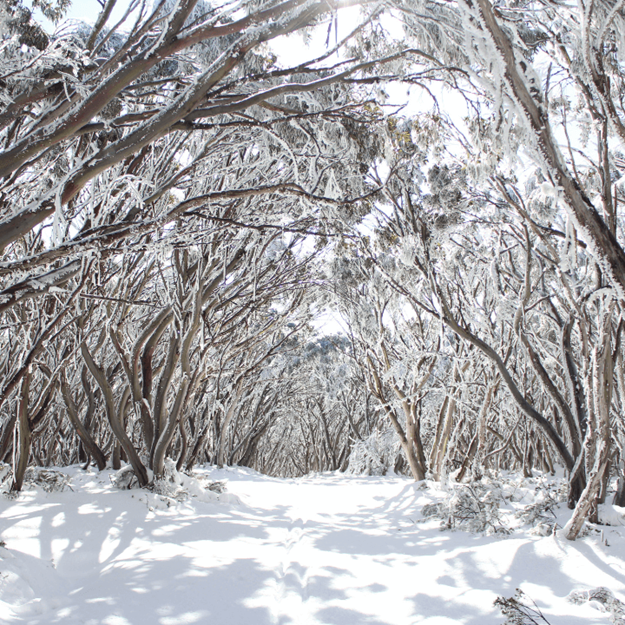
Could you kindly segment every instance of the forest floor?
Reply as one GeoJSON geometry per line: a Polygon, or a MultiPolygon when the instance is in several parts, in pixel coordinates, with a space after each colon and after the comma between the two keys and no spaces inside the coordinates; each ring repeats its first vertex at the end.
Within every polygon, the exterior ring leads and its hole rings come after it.
{"type": "MultiPolygon", "coordinates": [[[[480,487],[443,487],[434,483],[415,483],[403,477],[359,477],[330,473],[295,479],[268,478],[246,469],[200,469],[165,495],[141,490],[119,490],[111,484],[113,473],[69,467],[56,483],[64,489],[48,492],[32,481],[18,497],[0,495],[0,614],[1,624],[176,625],[196,624],[225,625],[417,625],[500,625],[506,619],[493,603],[498,596],[511,597],[519,586],[542,612],[551,625],[621,622],[617,601],[611,615],[598,600],[571,602],[568,594],[603,586],[625,601],[625,526],[589,527],[584,538],[569,543],[557,530],[572,514],[561,502],[562,490],[553,479],[542,476],[527,479],[511,476],[480,487]]],[[[622,510],[606,505],[602,513],[615,524],[623,523],[622,510]]]]}

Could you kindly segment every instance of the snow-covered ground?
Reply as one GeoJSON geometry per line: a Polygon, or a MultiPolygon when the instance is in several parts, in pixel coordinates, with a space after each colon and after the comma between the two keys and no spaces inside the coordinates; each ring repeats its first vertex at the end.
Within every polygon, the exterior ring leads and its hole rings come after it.
{"type": "MultiPolygon", "coordinates": [[[[533,599],[552,625],[569,625],[610,622],[595,600],[577,605],[565,599],[572,592],[604,586],[625,600],[625,526],[606,527],[572,543],[550,530],[556,519],[545,506],[527,507],[554,494],[540,477],[529,480],[510,478],[499,489],[499,504],[489,506],[477,490],[467,500],[480,501],[490,525],[481,534],[464,531],[458,501],[437,484],[418,484],[401,477],[358,477],[335,474],[317,475],[295,480],[269,478],[244,469],[199,469],[176,499],[140,490],[118,490],[111,485],[111,473],[73,467],[61,470],[71,478],[63,492],[48,492],[32,484],[15,499],[0,494],[0,623],[119,625],[262,625],[266,624],[323,625],[503,624],[504,618],[492,602],[500,595],[511,597],[518,586],[533,599]],[[226,481],[225,494],[204,490],[210,481],[226,481]],[[449,510],[454,510],[453,529],[440,529],[449,510]],[[538,527],[523,524],[531,516],[538,527]],[[514,514],[525,509],[524,519],[514,514]]],[[[556,511],[558,524],[562,525],[571,513],[561,505],[556,511]]],[[[620,510],[606,509],[616,523],[621,522],[620,510]]]]}

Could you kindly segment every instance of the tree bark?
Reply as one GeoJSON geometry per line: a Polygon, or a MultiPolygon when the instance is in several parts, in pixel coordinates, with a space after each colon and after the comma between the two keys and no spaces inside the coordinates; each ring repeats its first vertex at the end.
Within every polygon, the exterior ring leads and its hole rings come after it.
{"type": "Polygon", "coordinates": [[[78,411],[71,395],[71,392],[64,375],[61,376],[61,391],[67,410],[67,414],[70,421],[74,427],[86,451],[95,461],[100,471],[106,469],[106,459],[103,452],[98,446],[83,423],[78,416],[78,411]]]}
{"type": "Polygon", "coordinates": [[[99,386],[105,400],[105,408],[109,423],[116,439],[124,449],[141,487],[147,486],[149,482],[148,474],[137,452],[123,427],[123,422],[121,416],[116,411],[112,389],[103,370],[96,364],[85,342],[80,348],[86,364],[99,386]]]}
{"type": "Polygon", "coordinates": [[[13,450],[16,457],[14,464],[14,479],[11,490],[17,492],[21,491],[23,484],[24,477],[30,456],[32,435],[28,414],[28,408],[30,381],[31,374],[29,368],[23,377],[17,409],[17,429],[18,435],[17,448],[13,450]]]}

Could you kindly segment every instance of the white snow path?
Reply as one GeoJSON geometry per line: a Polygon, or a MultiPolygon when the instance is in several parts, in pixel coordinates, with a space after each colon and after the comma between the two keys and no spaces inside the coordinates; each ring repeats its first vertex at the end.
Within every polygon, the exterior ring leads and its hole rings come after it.
{"type": "Polygon", "coordinates": [[[294,480],[271,479],[243,469],[208,470],[211,479],[227,479],[229,493],[238,496],[240,503],[206,502],[193,498],[167,506],[165,499],[143,491],[115,491],[108,483],[108,474],[73,472],[72,491],[48,494],[34,490],[24,492],[18,500],[0,499],[0,536],[7,546],[0,549],[0,624],[73,625],[182,625],[194,623],[216,625],[452,625],[496,625],[505,620],[492,604],[497,595],[511,596],[519,586],[538,603],[552,625],[607,623],[607,616],[587,605],[577,606],[564,601],[569,592],[605,585],[623,600],[625,593],[625,528],[606,528],[607,547],[596,537],[569,543],[557,537],[533,537],[522,531],[505,538],[438,530],[438,521],[416,522],[424,504],[432,501],[433,494],[404,478],[361,478],[330,474],[294,480]]]}

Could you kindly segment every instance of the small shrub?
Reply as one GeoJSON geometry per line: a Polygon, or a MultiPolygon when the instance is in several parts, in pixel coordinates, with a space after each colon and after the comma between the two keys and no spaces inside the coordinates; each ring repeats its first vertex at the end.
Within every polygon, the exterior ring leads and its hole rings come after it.
{"type": "Polygon", "coordinates": [[[213,481],[208,483],[209,484],[205,487],[209,490],[218,494],[222,494],[226,492],[226,481],[213,481]]]}
{"type": "Polygon", "coordinates": [[[131,465],[127,466],[123,467],[115,473],[110,475],[110,481],[115,488],[122,490],[128,490],[136,488],[139,488],[139,482],[131,465]]]}
{"type": "Polygon", "coordinates": [[[500,596],[495,600],[494,605],[498,607],[506,618],[504,625],[550,625],[534,601],[526,595],[520,589],[516,589],[514,597],[507,598],[500,596]]]}
{"type": "Polygon", "coordinates": [[[351,450],[347,472],[349,474],[355,475],[384,476],[394,468],[399,446],[395,433],[390,430],[380,432],[376,430],[366,438],[355,442],[351,450]]]}
{"type": "Polygon", "coordinates": [[[499,510],[502,499],[501,491],[498,485],[489,482],[464,485],[454,485],[445,501],[424,506],[421,512],[424,517],[433,517],[441,519],[441,529],[459,529],[471,532],[493,534],[509,534],[510,530],[503,525],[499,510]]]}
{"type": "Polygon", "coordinates": [[[198,497],[202,500],[208,501],[221,500],[225,501],[230,498],[226,492],[227,488],[226,481],[211,481],[207,479],[199,479],[190,474],[177,471],[175,462],[170,459],[165,459],[164,470],[162,479],[155,480],[153,484],[153,491],[157,494],[170,499],[174,499],[178,501],[183,501],[190,497],[198,497]]]}
{"type": "Polygon", "coordinates": [[[592,590],[582,591],[573,591],[568,595],[567,600],[577,605],[589,602],[595,607],[601,611],[609,614],[610,622],[614,625],[625,625],[625,604],[614,596],[610,590],[604,587],[599,587],[592,590]]]}
{"type": "Polygon", "coordinates": [[[24,478],[24,483],[34,484],[38,485],[47,493],[64,491],[66,487],[72,489],[69,485],[71,478],[67,475],[59,471],[31,467],[26,470],[24,478]]]}
{"type": "Polygon", "coordinates": [[[555,510],[559,504],[566,500],[566,484],[545,484],[537,487],[535,494],[536,500],[517,512],[515,516],[525,524],[534,527],[553,524],[556,518],[555,510]]]}

